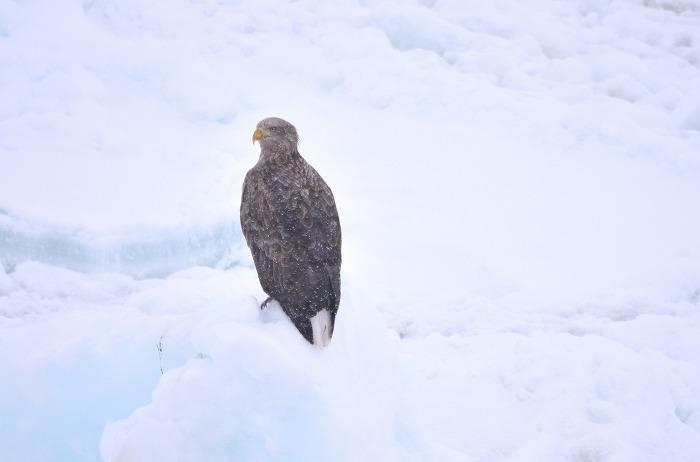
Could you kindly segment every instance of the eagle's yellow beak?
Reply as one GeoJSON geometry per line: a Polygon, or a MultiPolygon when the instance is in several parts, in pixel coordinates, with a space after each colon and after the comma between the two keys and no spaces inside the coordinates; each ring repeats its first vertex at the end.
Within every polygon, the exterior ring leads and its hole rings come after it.
{"type": "Polygon", "coordinates": [[[263,129],[259,128],[255,129],[252,139],[254,144],[256,141],[264,139],[266,136],[266,134],[263,129]]]}

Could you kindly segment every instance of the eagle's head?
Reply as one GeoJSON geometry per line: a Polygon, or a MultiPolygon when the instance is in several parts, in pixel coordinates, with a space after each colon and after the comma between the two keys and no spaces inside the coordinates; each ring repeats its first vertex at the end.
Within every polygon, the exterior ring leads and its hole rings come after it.
{"type": "Polygon", "coordinates": [[[274,117],[270,117],[259,122],[253,135],[253,143],[259,141],[263,152],[268,151],[280,153],[286,153],[297,151],[298,137],[296,128],[290,123],[282,119],[274,117]]]}

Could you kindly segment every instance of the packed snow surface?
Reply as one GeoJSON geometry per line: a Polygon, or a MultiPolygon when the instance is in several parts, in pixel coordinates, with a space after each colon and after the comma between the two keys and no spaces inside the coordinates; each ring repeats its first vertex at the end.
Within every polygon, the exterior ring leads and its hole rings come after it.
{"type": "Polygon", "coordinates": [[[699,0],[250,1],[204,0],[0,0],[0,460],[4,462],[67,461],[234,461],[697,462],[700,458],[700,8],[699,0]],[[263,295],[238,225],[240,185],[259,154],[250,139],[257,120],[278,115],[297,125],[301,152],[333,188],[343,227],[343,297],[331,346],[324,349],[308,346],[275,303],[260,312],[263,295]]]}

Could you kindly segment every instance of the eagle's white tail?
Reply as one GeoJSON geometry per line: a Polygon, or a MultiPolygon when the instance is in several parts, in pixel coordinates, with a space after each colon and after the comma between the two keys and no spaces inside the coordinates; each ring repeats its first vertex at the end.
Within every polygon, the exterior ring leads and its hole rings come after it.
{"type": "Polygon", "coordinates": [[[313,335],[313,344],[324,347],[330,343],[332,326],[331,325],[331,319],[328,310],[323,309],[310,319],[313,335]]]}

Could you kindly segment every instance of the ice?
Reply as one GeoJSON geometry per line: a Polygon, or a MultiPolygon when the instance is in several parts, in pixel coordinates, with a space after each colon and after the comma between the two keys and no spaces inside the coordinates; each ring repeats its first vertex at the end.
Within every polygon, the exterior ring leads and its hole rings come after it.
{"type": "Polygon", "coordinates": [[[529,461],[595,462],[700,460],[700,213],[700,3],[694,0],[460,1],[238,1],[38,0],[0,3],[0,427],[0,461],[304,460],[529,461]],[[263,295],[237,222],[242,179],[259,154],[250,137],[257,121],[270,115],[289,119],[300,132],[300,151],[333,188],[343,227],[342,301],[331,346],[321,350],[306,344],[275,302],[260,312],[263,295]]]}
{"type": "Polygon", "coordinates": [[[240,260],[242,235],[237,220],[232,219],[202,227],[194,225],[177,229],[166,227],[135,227],[107,232],[98,232],[70,227],[33,223],[0,212],[0,252],[3,256],[4,265],[9,269],[26,260],[40,261],[86,272],[120,272],[143,278],[170,274],[184,267],[202,265],[227,267],[240,260]]]}

